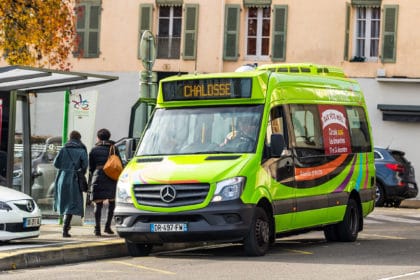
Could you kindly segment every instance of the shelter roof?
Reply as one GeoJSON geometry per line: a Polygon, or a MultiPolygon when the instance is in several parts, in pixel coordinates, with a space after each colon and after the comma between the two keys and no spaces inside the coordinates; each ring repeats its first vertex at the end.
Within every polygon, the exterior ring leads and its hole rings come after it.
{"type": "Polygon", "coordinates": [[[0,91],[7,91],[34,92],[38,93],[62,91],[83,88],[97,85],[116,80],[119,77],[67,71],[61,71],[48,69],[23,66],[7,66],[5,67],[0,67],[0,91]]]}

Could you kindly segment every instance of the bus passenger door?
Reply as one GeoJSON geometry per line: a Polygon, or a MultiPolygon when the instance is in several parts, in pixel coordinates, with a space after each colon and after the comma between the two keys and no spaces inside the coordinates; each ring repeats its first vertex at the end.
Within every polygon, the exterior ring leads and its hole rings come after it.
{"type": "Polygon", "coordinates": [[[296,219],[293,224],[295,228],[309,227],[327,222],[328,218],[328,194],[330,191],[327,183],[329,176],[324,168],[328,167],[324,147],[322,131],[317,105],[299,104],[293,104],[289,106],[290,113],[288,114],[291,118],[290,122],[293,135],[291,140],[293,149],[295,171],[296,195],[296,219]]]}
{"type": "Polygon", "coordinates": [[[289,148],[289,137],[283,108],[279,106],[273,108],[270,113],[270,119],[267,128],[263,167],[269,174],[271,183],[270,190],[273,201],[273,209],[276,228],[276,233],[290,229],[294,219],[295,199],[295,182],[293,162],[293,158],[289,148]],[[281,149],[281,151],[273,151],[277,149],[281,149]]]}

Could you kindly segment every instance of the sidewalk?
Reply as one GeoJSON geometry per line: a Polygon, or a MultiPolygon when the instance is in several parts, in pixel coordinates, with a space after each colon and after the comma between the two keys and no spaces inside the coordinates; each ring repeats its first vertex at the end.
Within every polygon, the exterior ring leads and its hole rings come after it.
{"type": "Polygon", "coordinates": [[[10,247],[10,249],[0,251],[0,271],[6,270],[45,266],[46,265],[57,265],[75,262],[89,261],[97,259],[120,257],[128,255],[126,247],[123,239],[119,238],[117,234],[113,235],[104,234],[100,237],[96,237],[93,233],[94,225],[72,226],[70,231],[72,238],[62,238],[62,226],[58,224],[58,219],[56,223],[42,224],[41,229],[41,233],[38,238],[19,240],[14,241],[2,246],[10,247]]]}
{"type": "MultiPolygon", "coordinates": [[[[72,226],[70,231],[72,238],[62,238],[62,226],[58,224],[58,219],[44,219],[41,229],[41,235],[37,238],[13,241],[5,245],[0,245],[0,271],[52,265],[57,265],[101,259],[123,257],[129,255],[125,246],[124,240],[116,234],[110,235],[103,233],[101,237],[97,237],[93,234],[94,228],[93,221],[89,219],[81,226],[72,226]]],[[[163,251],[186,248],[190,246],[195,246],[198,244],[171,244],[155,247],[152,253],[163,251]]],[[[410,199],[402,202],[401,208],[420,208],[420,199],[410,199]]]]}

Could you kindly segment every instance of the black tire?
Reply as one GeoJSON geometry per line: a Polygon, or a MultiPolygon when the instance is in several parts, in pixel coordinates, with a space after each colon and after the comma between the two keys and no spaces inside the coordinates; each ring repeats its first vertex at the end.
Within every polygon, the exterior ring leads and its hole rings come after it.
{"type": "Polygon", "coordinates": [[[247,236],[244,241],[244,245],[245,253],[249,256],[261,256],[265,255],[269,248],[271,232],[270,234],[271,227],[267,215],[263,208],[257,207],[255,211],[253,219],[250,230],[247,236]]]}
{"type": "Polygon", "coordinates": [[[149,244],[144,244],[134,243],[128,240],[125,240],[125,243],[128,250],[129,255],[133,257],[135,257],[148,256],[150,253],[153,247],[153,245],[149,244]]]}
{"type": "Polygon", "coordinates": [[[337,224],[337,236],[339,241],[346,242],[352,242],[356,241],[360,227],[361,217],[360,207],[354,199],[350,198],[347,205],[346,211],[344,216],[343,221],[337,224]]]}
{"type": "Polygon", "coordinates": [[[335,224],[333,225],[329,225],[324,228],[324,233],[325,239],[329,242],[334,242],[339,241],[337,230],[337,225],[335,224]]]}
{"type": "Polygon", "coordinates": [[[383,186],[378,182],[376,182],[376,191],[375,206],[379,207],[383,207],[384,205],[386,200],[385,193],[383,186]]]}
{"type": "Polygon", "coordinates": [[[395,208],[399,208],[401,204],[402,200],[395,200],[393,203],[393,207],[395,208]]]}

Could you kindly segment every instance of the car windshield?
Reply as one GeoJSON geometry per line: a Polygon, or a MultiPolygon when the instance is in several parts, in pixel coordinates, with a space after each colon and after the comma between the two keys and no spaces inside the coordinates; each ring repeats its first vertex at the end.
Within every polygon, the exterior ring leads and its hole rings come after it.
{"type": "Polygon", "coordinates": [[[143,137],[136,155],[164,155],[214,153],[251,153],[255,151],[263,109],[263,105],[254,105],[252,106],[237,106],[186,108],[176,108],[156,109],[153,117],[143,137]]]}

